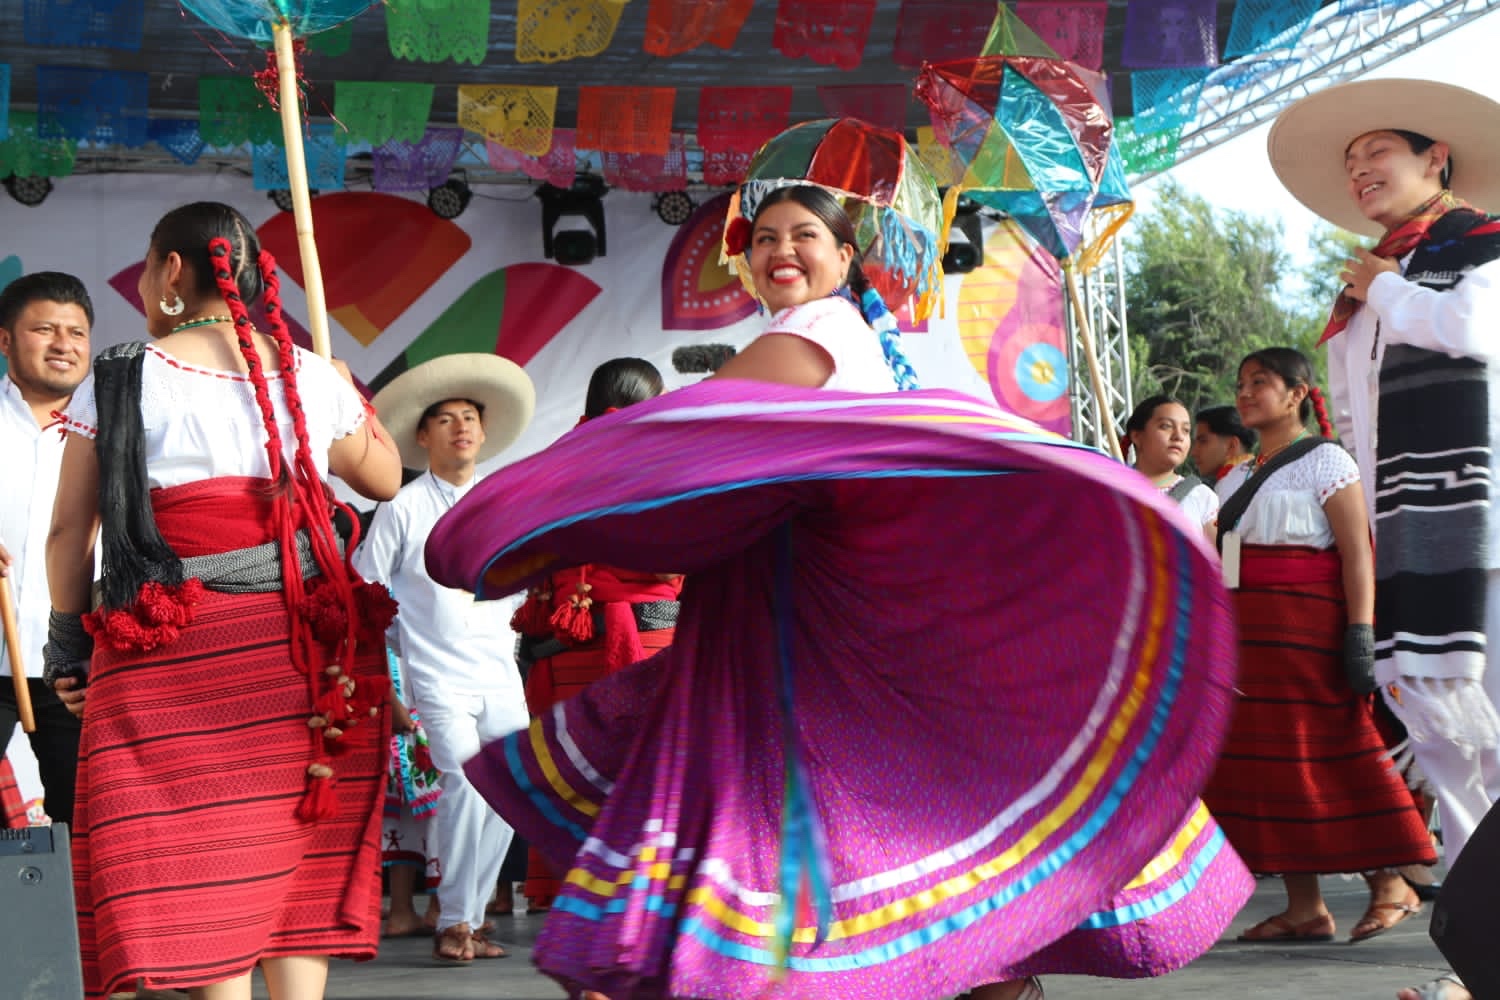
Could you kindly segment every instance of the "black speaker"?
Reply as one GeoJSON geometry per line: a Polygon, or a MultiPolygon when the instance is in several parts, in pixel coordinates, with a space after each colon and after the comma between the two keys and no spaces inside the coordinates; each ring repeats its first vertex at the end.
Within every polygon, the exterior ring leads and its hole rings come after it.
{"type": "Polygon", "coordinates": [[[1443,879],[1443,886],[1436,901],[1430,923],[1430,936],[1473,996],[1485,1000],[1500,997],[1500,951],[1496,947],[1494,904],[1500,893],[1500,811],[1492,808],[1443,879]]]}
{"type": "Polygon", "coordinates": [[[83,996],[79,941],[72,882],[68,831],[65,824],[0,830],[0,937],[0,968],[4,968],[5,994],[18,1000],[70,1000],[83,996]]]}

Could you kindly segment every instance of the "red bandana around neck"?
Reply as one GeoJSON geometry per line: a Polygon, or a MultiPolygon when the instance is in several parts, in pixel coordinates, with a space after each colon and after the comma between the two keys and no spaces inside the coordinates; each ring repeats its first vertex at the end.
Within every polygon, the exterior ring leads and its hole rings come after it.
{"type": "MultiPolygon", "coordinates": [[[[1416,209],[1407,219],[1394,229],[1387,232],[1371,252],[1377,256],[1392,259],[1399,259],[1414,250],[1435,223],[1451,210],[1470,207],[1467,203],[1453,195],[1451,191],[1444,189],[1416,209]]],[[[1329,320],[1318,342],[1319,347],[1343,330],[1362,303],[1352,297],[1345,291],[1341,291],[1336,300],[1329,320]]]]}

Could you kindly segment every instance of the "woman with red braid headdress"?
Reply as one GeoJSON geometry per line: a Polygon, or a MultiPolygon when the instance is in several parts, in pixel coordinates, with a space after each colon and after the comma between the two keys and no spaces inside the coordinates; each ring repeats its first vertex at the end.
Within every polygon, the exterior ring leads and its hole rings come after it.
{"type": "Polygon", "coordinates": [[[1242,942],[1332,941],[1336,928],[1318,887],[1319,874],[1365,872],[1371,895],[1369,908],[1352,929],[1351,941],[1373,937],[1420,910],[1420,903],[1395,868],[1435,860],[1425,824],[1387,751],[1372,714],[1374,576],[1369,527],[1358,470],[1352,457],[1334,442],[1321,391],[1311,384],[1308,358],[1290,348],[1268,348],[1248,355],[1239,368],[1235,401],[1244,425],[1260,434],[1259,455],[1220,481],[1219,541],[1239,617],[1239,699],[1227,743],[1203,798],[1252,872],[1283,875],[1288,907],[1246,931],[1242,942]],[[1305,423],[1315,411],[1322,436],[1310,436],[1305,423]]]}
{"type": "Polygon", "coordinates": [[[331,525],[336,504],[324,481],[330,471],[371,499],[389,499],[401,484],[399,455],[343,369],[293,345],[282,317],[274,261],[259,249],[251,225],[229,205],[196,202],[167,213],[154,229],[139,287],[153,342],[110,347],[96,360],[94,384],[75,395],[65,421],[70,432],[47,553],[53,608],[45,661],[46,679],[85,713],[73,858],[86,993],[92,999],[137,986],[190,989],[201,1000],[249,1000],[251,969],[262,966],[273,999],[322,997],[329,956],[373,958],[379,936],[379,839],[388,689],[382,642],[395,602],[352,572],[331,525]],[[89,611],[95,533],[102,533],[102,604],[89,611]],[[262,295],[271,330],[256,331],[246,311],[262,295]]]}

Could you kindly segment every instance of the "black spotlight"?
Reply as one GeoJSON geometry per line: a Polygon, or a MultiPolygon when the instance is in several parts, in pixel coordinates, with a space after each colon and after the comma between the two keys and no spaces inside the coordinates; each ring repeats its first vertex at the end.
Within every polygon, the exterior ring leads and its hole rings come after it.
{"type": "Polygon", "coordinates": [[[978,203],[960,197],[949,238],[949,245],[941,262],[945,274],[967,274],[983,264],[984,243],[982,218],[978,213],[978,203]],[[962,240],[954,239],[961,235],[962,240]]]}
{"type": "Polygon", "coordinates": [[[451,177],[441,185],[430,190],[427,201],[430,210],[440,218],[447,220],[455,219],[463,213],[472,198],[472,192],[464,176],[460,174],[451,177]]]}
{"type": "Polygon", "coordinates": [[[592,230],[575,229],[558,231],[553,236],[553,257],[558,263],[568,266],[580,266],[590,263],[598,254],[598,242],[592,230]]]}
{"type": "Polygon", "coordinates": [[[656,195],[655,210],[662,222],[672,226],[681,226],[689,219],[696,206],[691,197],[684,191],[667,191],[656,195]]]}
{"type": "Polygon", "coordinates": [[[587,263],[597,256],[605,256],[607,251],[605,221],[602,198],[608,190],[601,177],[578,175],[570,188],[561,188],[545,183],[535,191],[542,204],[543,249],[545,257],[573,267],[587,263]],[[593,231],[577,229],[554,232],[559,221],[566,216],[577,216],[587,221],[593,231]]]}
{"type": "MultiPolygon", "coordinates": [[[[273,189],[268,192],[268,196],[280,211],[291,213],[294,209],[292,195],[289,189],[273,189]]],[[[312,188],[309,192],[309,197],[317,197],[320,192],[312,188]]]]}
{"type": "Polygon", "coordinates": [[[19,176],[12,174],[4,178],[4,185],[13,199],[24,206],[33,207],[41,205],[54,188],[50,178],[43,176],[19,176]]]}

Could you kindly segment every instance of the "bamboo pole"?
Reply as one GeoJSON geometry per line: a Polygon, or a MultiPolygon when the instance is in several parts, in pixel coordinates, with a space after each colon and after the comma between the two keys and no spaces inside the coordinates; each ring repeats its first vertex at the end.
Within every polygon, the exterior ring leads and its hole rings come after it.
{"type": "Polygon", "coordinates": [[[315,238],[301,127],[301,110],[291,26],[285,21],[279,21],[272,28],[278,71],[280,115],[285,142],[288,178],[302,267],[309,319],[309,327],[314,351],[326,359],[331,358],[326,302],[315,238]]]}
{"type": "Polygon", "coordinates": [[[4,642],[8,652],[19,717],[24,732],[31,733],[36,730],[36,726],[21,646],[13,592],[10,577],[0,577],[0,619],[3,623],[4,642]]]}
{"type": "Polygon", "coordinates": [[[1083,303],[1074,267],[1070,262],[1064,262],[1062,270],[1067,284],[1068,297],[1071,303],[1079,333],[1096,403],[1096,415],[1105,425],[1103,435],[1107,443],[1109,453],[1118,460],[1124,460],[1120,443],[1109,412],[1109,400],[1106,393],[1095,347],[1092,326],[1083,303]]]}

